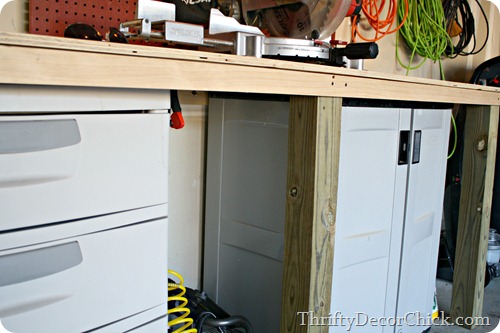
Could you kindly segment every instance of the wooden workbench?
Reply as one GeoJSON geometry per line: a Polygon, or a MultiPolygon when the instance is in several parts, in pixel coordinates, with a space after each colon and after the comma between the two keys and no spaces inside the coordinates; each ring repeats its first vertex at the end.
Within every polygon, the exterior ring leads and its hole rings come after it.
{"type": "Polygon", "coordinates": [[[500,89],[488,87],[309,64],[184,50],[77,40],[22,34],[0,32],[0,84],[130,88],[135,89],[171,89],[195,91],[215,91],[291,95],[287,200],[281,332],[327,332],[328,326],[299,326],[297,312],[312,311],[316,317],[329,316],[332,279],[340,129],[340,114],[343,97],[353,98],[466,104],[468,111],[458,238],[452,313],[455,317],[481,316],[487,244],[491,208],[500,98],[500,89]],[[329,216],[328,222],[322,221],[322,216],[329,216]]]}

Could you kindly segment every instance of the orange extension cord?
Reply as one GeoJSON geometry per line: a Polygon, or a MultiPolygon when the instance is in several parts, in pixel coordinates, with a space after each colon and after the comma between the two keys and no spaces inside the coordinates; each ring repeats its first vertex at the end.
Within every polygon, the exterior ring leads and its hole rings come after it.
{"type": "Polygon", "coordinates": [[[387,35],[395,32],[399,30],[405,22],[408,15],[408,0],[404,0],[405,8],[405,14],[403,19],[397,27],[393,28],[394,24],[397,19],[397,10],[398,0],[362,0],[362,11],[371,27],[375,30],[375,37],[371,38],[363,36],[356,22],[359,18],[359,16],[353,17],[353,20],[351,32],[351,39],[354,43],[357,36],[358,37],[367,42],[375,42],[387,35]],[[384,17],[383,17],[387,4],[389,6],[384,17]]]}

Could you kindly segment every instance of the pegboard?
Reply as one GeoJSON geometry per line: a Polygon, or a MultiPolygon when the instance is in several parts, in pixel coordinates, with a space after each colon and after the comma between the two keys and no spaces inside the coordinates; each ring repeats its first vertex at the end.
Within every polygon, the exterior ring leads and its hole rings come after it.
{"type": "Polygon", "coordinates": [[[133,20],[135,16],[137,1],[127,0],[103,0],[91,2],[80,0],[33,0],[29,2],[29,32],[35,34],[49,35],[63,37],[65,28],[69,25],[77,22],[91,25],[104,37],[111,27],[118,28],[120,23],[126,21],[133,20]]]}

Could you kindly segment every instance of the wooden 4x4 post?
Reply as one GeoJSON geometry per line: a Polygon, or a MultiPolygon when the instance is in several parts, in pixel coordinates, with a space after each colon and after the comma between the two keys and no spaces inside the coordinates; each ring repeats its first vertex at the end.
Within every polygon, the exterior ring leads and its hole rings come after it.
{"type": "Polygon", "coordinates": [[[328,325],[317,325],[308,320],[303,314],[308,313],[307,317],[325,318],[329,317],[332,282],[334,242],[340,147],[340,131],[342,98],[316,97],[292,97],[290,102],[289,139],[288,149],[289,159],[287,185],[284,267],[281,332],[297,333],[306,332],[328,332],[328,325]]]}

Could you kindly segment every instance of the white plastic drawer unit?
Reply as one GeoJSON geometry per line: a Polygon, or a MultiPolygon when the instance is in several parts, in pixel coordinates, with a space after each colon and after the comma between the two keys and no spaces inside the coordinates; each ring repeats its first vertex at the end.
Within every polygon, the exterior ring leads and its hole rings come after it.
{"type": "Polygon", "coordinates": [[[0,319],[5,328],[14,333],[35,332],[66,333],[167,332],[167,291],[168,148],[169,116],[166,111],[169,107],[169,92],[164,90],[151,91],[87,88],[19,86],[0,85],[0,319]]]}
{"type": "Polygon", "coordinates": [[[167,295],[167,221],[165,216],[160,217],[166,209],[165,205],[152,207],[88,219],[77,223],[69,223],[14,232],[0,233],[0,319],[7,330],[17,333],[46,332],[58,333],[85,332],[124,332],[135,329],[141,332],[154,332],[153,327],[166,327],[167,295]]]}
{"type": "Polygon", "coordinates": [[[143,113],[99,114],[86,114],[27,115],[23,116],[11,115],[0,116],[0,231],[18,230],[30,227],[58,223],[167,203],[168,152],[168,114],[143,113]]]}

